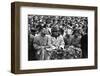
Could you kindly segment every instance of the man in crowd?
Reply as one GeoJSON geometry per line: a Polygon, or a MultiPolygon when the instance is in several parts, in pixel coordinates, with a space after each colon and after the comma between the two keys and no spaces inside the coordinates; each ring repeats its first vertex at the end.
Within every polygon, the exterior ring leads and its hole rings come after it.
{"type": "Polygon", "coordinates": [[[48,36],[46,36],[47,31],[46,28],[40,27],[39,31],[41,32],[38,34],[38,35],[34,37],[33,45],[34,47],[37,51],[36,53],[38,61],[39,60],[45,60],[47,58],[46,55],[46,48],[49,47],[48,44],[48,36]]]}
{"type": "Polygon", "coordinates": [[[85,32],[82,32],[82,36],[83,35],[81,39],[81,44],[82,54],[82,58],[88,58],[88,37],[87,33],[88,29],[86,27],[85,32]]]}
{"type": "Polygon", "coordinates": [[[62,48],[63,50],[64,46],[64,41],[62,36],[60,32],[60,28],[56,26],[51,29],[52,34],[50,39],[49,37],[49,44],[48,42],[49,46],[50,46],[54,49],[61,49],[62,48]]]}
{"type": "Polygon", "coordinates": [[[49,37],[49,42],[48,43],[51,49],[51,50],[53,53],[51,55],[51,59],[60,59],[64,56],[63,55],[62,53],[64,52],[62,52],[64,48],[64,42],[63,37],[60,32],[60,28],[56,26],[55,26],[53,27],[52,27],[51,31],[52,33],[50,39],[49,37]],[[55,52],[53,52],[53,51],[54,51],[55,52]]]}
{"type": "Polygon", "coordinates": [[[31,29],[28,35],[28,45],[29,49],[28,47],[29,54],[28,52],[29,60],[36,60],[35,51],[34,47],[33,46],[33,42],[35,35],[36,29],[32,28],[31,29]]]}

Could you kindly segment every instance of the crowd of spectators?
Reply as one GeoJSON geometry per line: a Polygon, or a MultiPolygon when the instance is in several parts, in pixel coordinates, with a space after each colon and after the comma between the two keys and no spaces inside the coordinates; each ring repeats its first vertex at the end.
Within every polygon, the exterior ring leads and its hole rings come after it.
{"type": "MultiPolygon", "coordinates": [[[[88,34],[88,19],[87,17],[73,16],[60,16],[44,15],[28,15],[28,42],[29,40],[28,44],[29,50],[28,48],[29,52],[29,60],[35,60],[33,59],[39,60],[39,59],[41,60],[45,60],[42,58],[43,59],[39,58],[37,59],[37,57],[38,56],[40,56],[40,54],[44,55],[41,53],[37,53],[36,49],[34,49],[34,37],[36,37],[39,33],[40,35],[41,29],[45,28],[48,31],[45,31],[47,36],[52,36],[53,34],[52,32],[56,30],[57,30],[58,28],[60,33],[58,33],[62,36],[64,43],[64,44],[63,48],[57,49],[55,51],[55,49],[52,51],[47,51],[49,56],[49,58],[44,58],[47,59],[75,59],[84,57],[82,55],[84,48],[82,48],[82,37],[88,34]],[[38,55],[36,57],[35,53],[36,54],[38,55]],[[56,26],[56,29],[55,28],[56,26]],[[36,51],[33,51],[34,50],[36,51]]],[[[85,47],[85,51],[87,48],[88,47],[85,47]]],[[[87,46],[87,42],[85,42],[86,44],[87,46]]],[[[84,40],[87,41],[87,40],[88,39],[84,40]]]]}

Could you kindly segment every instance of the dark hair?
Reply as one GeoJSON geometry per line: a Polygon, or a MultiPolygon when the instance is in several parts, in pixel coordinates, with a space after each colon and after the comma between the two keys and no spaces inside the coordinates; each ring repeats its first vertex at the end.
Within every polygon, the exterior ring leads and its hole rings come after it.
{"type": "Polygon", "coordinates": [[[39,32],[44,28],[47,28],[44,26],[38,25],[38,28],[36,28],[40,31],[39,32]]]}
{"type": "MultiPolygon", "coordinates": [[[[52,32],[58,32],[58,31],[61,32],[60,31],[59,27],[54,26],[53,28],[52,26],[51,33],[52,31],[51,36],[55,37],[55,36],[54,33],[52,32]]],[[[56,36],[57,38],[60,34],[60,33],[58,33],[58,36],[56,36]]]]}
{"type": "Polygon", "coordinates": [[[74,30],[72,34],[73,35],[80,32],[78,31],[80,30],[74,30]]]}
{"type": "Polygon", "coordinates": [[[61,35],[65,34],[64,33],[64,31],[61,27],[60,30],[61,35]]]}
{"type": "Polygon", "coordinates": [[[31,32],[36,32],[36,30],[37,29],[33,28],[32,27],[31,32]]]}
{"type": "Polygon", "coordinates": [[[55,32],[60,31],[59,27],[54,26],[54,27],[51,28],[51,32],[55,32]]]}

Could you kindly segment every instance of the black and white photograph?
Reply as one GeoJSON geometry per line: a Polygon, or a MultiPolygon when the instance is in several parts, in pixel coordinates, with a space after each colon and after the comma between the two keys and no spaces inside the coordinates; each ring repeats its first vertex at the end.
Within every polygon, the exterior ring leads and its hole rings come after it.
{"type": "Polygon", "coordinates": [[[79,59],[88,58],[88,17],[82,16],[67,16],[51,15],[42,15],[28,14],[27,19],[28,17],[28,59],[29,61],[36,60],[54,60],[71,59],[79,59]]]}
{"type": "Polygon", "coordinates": [[[93,69],[97,69],[97,27],[97,7],[92,6],[88,6],[68,5],[52,4],[42,3],[38,3],[20,2],[15,2],[11,4],[12,6],[11,10],[12,10],[12,16],[11,22],[12,20],[12,26],[11,30],[12,30],[11,36],[12,40],[11,60],[11,64],[12,72],[17,74],[30,73],[37,73],[48,72],[67,71],[80,70],[93,69]]]}

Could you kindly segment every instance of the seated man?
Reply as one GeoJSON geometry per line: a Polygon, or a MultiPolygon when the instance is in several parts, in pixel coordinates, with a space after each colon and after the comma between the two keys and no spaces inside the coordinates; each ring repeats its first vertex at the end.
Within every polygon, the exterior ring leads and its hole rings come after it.
{"type": "Polygon", "coordinates": [[[46,36],[46,29],[45,28],[41,28],[40,30],[40,34],[34,37],[33,45],[36,50],[37,50],[36,55],[37,53],[37,59],[40,60],[45,60],[47,58],[46,55],[46,48],[49,47],[48,44],[48,36],[46,36]]]}

